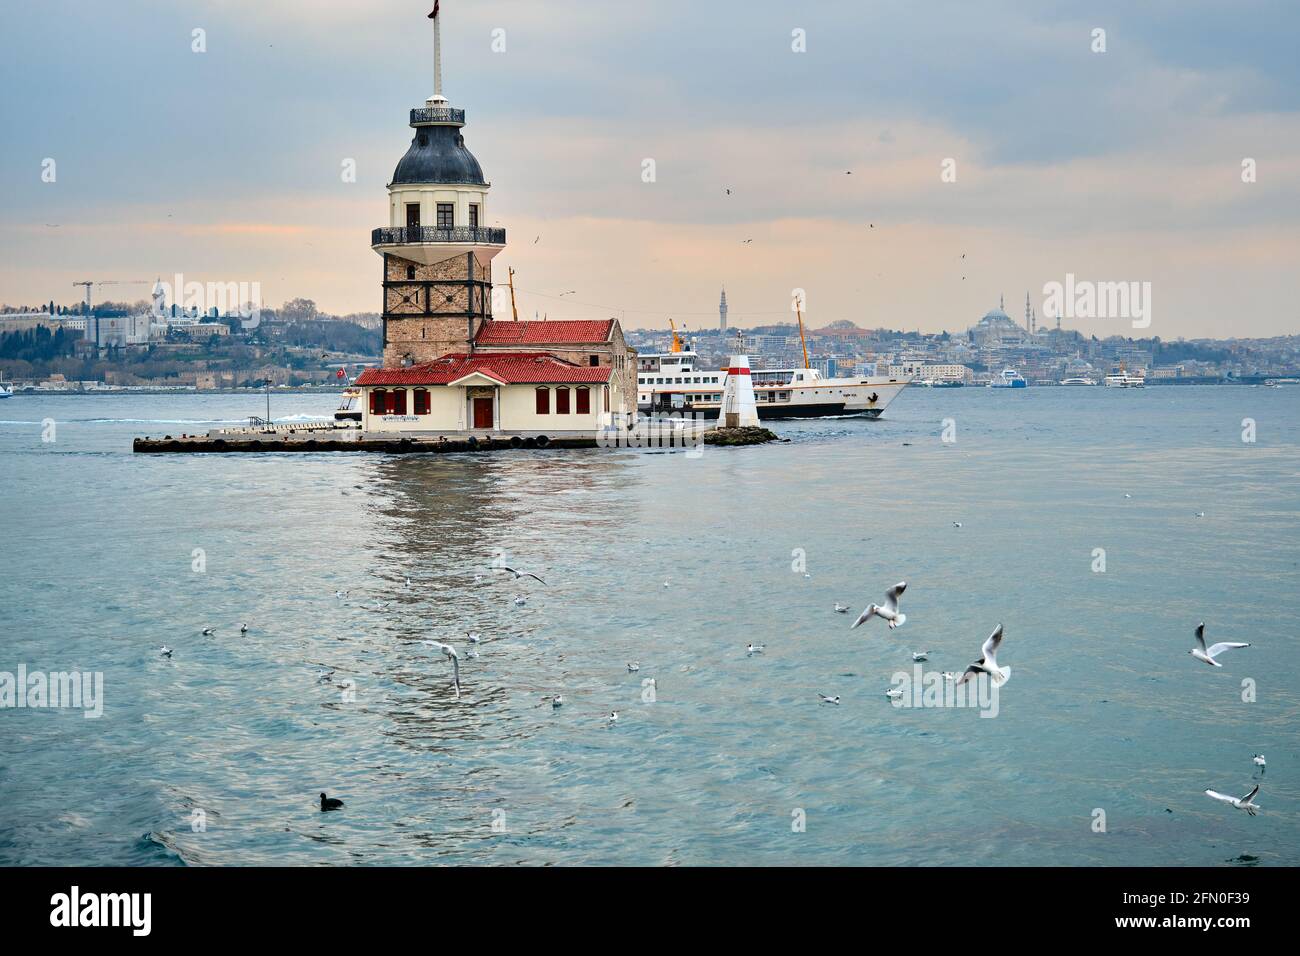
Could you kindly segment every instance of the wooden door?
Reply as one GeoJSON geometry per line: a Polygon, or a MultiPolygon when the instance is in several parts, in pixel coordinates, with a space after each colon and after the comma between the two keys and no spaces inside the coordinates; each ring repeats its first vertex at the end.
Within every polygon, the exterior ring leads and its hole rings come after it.
{"type": "Polygon", "coordinates": [[[491,429],[493,425],[493,399],[476,397],[473,401],[473,428],[478,429],[491,429]]]}

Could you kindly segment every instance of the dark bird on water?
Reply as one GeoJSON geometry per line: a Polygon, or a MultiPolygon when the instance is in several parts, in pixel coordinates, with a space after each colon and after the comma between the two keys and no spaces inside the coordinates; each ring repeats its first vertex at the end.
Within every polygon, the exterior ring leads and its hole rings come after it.
{"type": "Polygon", "coordinates": [[[329,798],[323,791],[320,795],[320,807],[323,812],[328,811],[337,810],[343,808],[344,804],[342,800],[335,798],[329,798]]]}

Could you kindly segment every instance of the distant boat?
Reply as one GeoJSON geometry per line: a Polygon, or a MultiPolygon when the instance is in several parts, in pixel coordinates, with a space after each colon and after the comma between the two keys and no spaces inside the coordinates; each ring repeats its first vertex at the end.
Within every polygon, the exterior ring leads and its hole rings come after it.
{"type": "Polygon", "coordinates": [[[11,398],[14,393],[12,384],[0,381],[0,399],[11,398]]]}
{"type": "Polygon", "coordinates": [[[993,388],[1025,388],[1028,384],[1018,371],[1012,368],[1006,368],[1002,372],[999,378],[994,380],[989,383],[988,387],[993,388]]]}
{"type": "Polygon", "coordinates": [[[1140,376],[1130,376],[1124,371],[1106,376],[1104,382],[1105,387],[1134,388],[1144,388],[1145,384],[1144,378],[1140,376]]]}
{"type": "Polygon", "coordinates": [[[1062,386],[1096,386],[1097,382],[1089,378],[1083,377],[1074,377],[1062,380],[1059,384],[1062,386]]]}
{"type": "Polygon", "coordinates": [[[964,383],[960,381],[948,379],[934,380],[932,387],[937,388],[959,388],[964,386],[964,383]]]}

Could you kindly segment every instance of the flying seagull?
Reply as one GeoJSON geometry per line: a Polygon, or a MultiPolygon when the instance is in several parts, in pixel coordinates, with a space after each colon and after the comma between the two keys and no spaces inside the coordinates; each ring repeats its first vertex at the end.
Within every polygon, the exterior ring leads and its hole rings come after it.
{"type": "Polygon", "coordinates": [[[906,622],[906,615],[899,612],[898,601],[907,586],[906,582],[900,582],[886,591],[883,607],[872,603],[867,607],[851,626],[851,630],[856,628],[868,620],[874,615],[878,616],[887,621],[891,630],[906,622]]]}
{"type": "Polygon", "coordinates": [[[467,631],[466,636],[470,643],[481,643],[481,636],[479,632],[473,631],[467,631]]]}
{"type": "Polygon", "coordinates": [[[495,570],[513,573],[515,580],[525,577],[530,577],[545,585],[545,583],[540,577],[533,573],[529,572],[521,572],[509,567],[503,566],[495,569],[495,570]]]}
{"type": "Polygon", "coordinates": [[[1204,637],[1205,623],[1201,622],[1196,629],[1196,638],[1199,646],[1189,651],[1194,658],[1216,667],[1223,667],[1216,659],[1221,653],[1229,649],[1249,647],[1248,643],[1221,642],[1212,645],[1207,648],[1204,637]]]}
{"type": "Polygon", "coordinates": [[[461,695],[461,690],[459,680],[459,658],[456,649],[450,645],[435,641],[425,640],[422,643],[439,649],[446,657],[450,659],[453,665],[453,677],[456,699],[459,700],[461,695]]]}
{"type": "Polygon", "coordinates": [[[1216,800],[1246,811],[1249,815],[1254,816],[1260,807],[1252,801],[1261,787],[1257,783],[1254,788],[1242,798],[1236,798],[1208,789],[1204,791],[1206,795],[1216,800]]]}
{"type": "Polygon", "coordinates": [[[1003,639],[1003,627],[1000,623],[992,634],[988,637],[982,646],[981,657],[974,663],[969,666],[957,682],[958,687],[979,673],[989,673],[994,686],[999,686],[1009,677],[1009,668],[1000,668],[996,661],[996,652],[1003,639]]]}

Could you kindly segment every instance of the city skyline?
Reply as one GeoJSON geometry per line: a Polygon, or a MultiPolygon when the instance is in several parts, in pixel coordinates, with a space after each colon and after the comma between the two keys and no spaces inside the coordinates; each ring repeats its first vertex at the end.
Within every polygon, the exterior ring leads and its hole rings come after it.
{"type": "MultiPolygon", "coordinates": [[[[782,322],[794,289],[804,289],[806,321],[932,331],[965,329],[1005,293],[1013,302],[1028,288],[1044,323],[1042,286],[1075,274],[1086,281],[1151,283],[1152,323],[1139,329],[1123,318],[1066,320],[1085,334],[1176,337],[1272,336],[1300,331],[1286,272],[1300,250],[1300,85],[1284,44],[1300,13],[1265,2],[1221,13],[1208,4],[1181,5],[1178,15],[1098,4],[1084,17],[1059,4],[1032,11],[941,4],[922,13],[885,5],[830,4],[809,13],[766,3],[704,12],[681,4],[621,11],[593,25],[577,4],[472,4],[444,3],[444,92],[468,114],[465,135],[494,187],[488,223],[505,225],[509,239],[499,264],[516,268],[520,316],[621,317],[629,327],[667,327],[667,316],[697,316],[702,326],[725,283],[733,328],[782,322]],[[1243,160],[1255,160],[1258,181],[1242,182],[1243,160]],[[1106,29],[1106,52],[1092,52],[1094,29],[1106,29]],[[941,181],[943,160],[955,160],[956,182],[941,181]],[[654,182],[643,182],[644,159],[654,159],[654,182]]],[[[4,101],[5,126],[25,131],[0,160],[6,206],[0,233],[0,300],[75,302],[74,281],[183,273],[208,281],[259,281],[267,304],[305,295],[335,314],[379,310],[368,231],[386,220],[380,193],[410,136],[403,117],[432,91],[432,53],[419,5],[392,0],[358,8],[293,1],[269,11],[245,2],[170,10],[138,1],[84,13],[71,31],[58,7],[14,12],[12,33],[25,40],[1,68],[21,96],[4,101]],[[58,164],[55,182],[41,181],[46,158],[58,164]],[[205,52],[192,52],[194,29],[203,29],[205,52]],[[356,182],[344,182],[340,170],[355,160],[356,182]]]]}

